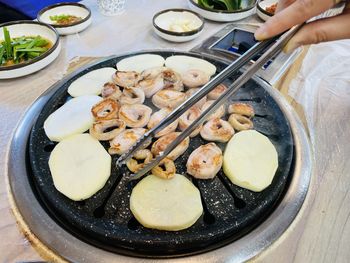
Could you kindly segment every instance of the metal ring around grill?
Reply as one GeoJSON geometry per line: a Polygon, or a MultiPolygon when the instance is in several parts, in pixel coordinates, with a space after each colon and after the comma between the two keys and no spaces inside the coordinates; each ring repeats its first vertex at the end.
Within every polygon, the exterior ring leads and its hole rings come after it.
{"type": "MultiPolygon", "coordinates": [[[[64,258],[74,261],[80,261],[83,257],[85,262],[108,262],[133,261],[134,258],[112,253],[92,246],[76,238],[58,225],[46,212],[36,198],[31,189],[30,181],[28,180],[25,162],[26,158],[24,149],[26,148],[30,130],[35,121],[38,114],[43,106],[60,86],[56,84],[38,99],[27,112],[17,128],[11,146],[9,157],[8,173],[10,185],[16,204],[29,227],[38,238],[51,249],[64,258]]],[[[202,254],[186,257],[186,260],[208,262],[212,259],[219,261],[228,261],[239,262],[252,258],[268,246],[286,230],[298,212],[306,196],[311,174],[311,156],[307,138],[301,123],[286,101],[282,98],[280,94],[262,80],[255,78],[256,82],[263,86],[279,105],[291,125],[295,148],[295,156],[294,173],[290,185],[278,207],[265,221],[252,231],[238,240],[221,248],[202,254]]],[[[179,259],[168,259],[174,261],[179,259]]]]}

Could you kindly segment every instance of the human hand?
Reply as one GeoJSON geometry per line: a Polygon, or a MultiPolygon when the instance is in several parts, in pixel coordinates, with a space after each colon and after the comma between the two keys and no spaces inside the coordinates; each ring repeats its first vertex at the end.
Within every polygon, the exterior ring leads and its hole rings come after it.
{"type": "MultiPolygon", "coordinates": [[[[287,30],[295,25],[300,24],[321,13],[331,8],[336,4],[340,2],[339,0],[279,0],[277,7],[276,14],[267,20],[255,33],[255,38],[260,41],[274,36],[287,30]]],[[[287,54],[302,45],[311,44],[342,39],[350,38],[350,2],[348,1],[346,6],[342,13],[336,16],[325,18],[310,22],[303,26],[287,44],[284,49],[287,54]]]]}

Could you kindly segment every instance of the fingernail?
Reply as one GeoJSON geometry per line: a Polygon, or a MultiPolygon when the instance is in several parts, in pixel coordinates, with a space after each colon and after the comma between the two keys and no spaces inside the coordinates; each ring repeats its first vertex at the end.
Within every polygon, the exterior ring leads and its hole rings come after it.
{"type": "Polygon", "coordinates": [[[254,35],[256,40],[260,41],[268,38],[268,33],[266,31],[264,26],[260,26],[262,27],[259,27],[256,31],[254,35]]]}

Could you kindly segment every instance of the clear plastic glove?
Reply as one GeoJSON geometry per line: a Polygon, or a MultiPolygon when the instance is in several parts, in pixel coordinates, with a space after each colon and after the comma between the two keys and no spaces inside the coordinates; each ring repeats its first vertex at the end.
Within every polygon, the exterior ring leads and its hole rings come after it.
{"type": "MultiPolygon", "coordinates": [[[[255,38],[260,41],[272,37],[285,31],[295,25],[305,22],[331,8],[336,4],[342,2],[338,0],[279,0],[277,7],[276,14],[260,27],[255,33],[255,38]]],[[[350,2],[348,1],[342,13],[336,16],[321,19],[307,23],[288,43],[284,49],[287,54],[300,46],[308,44],[316,44],[322,42],[344,39],[350,38],[350,2]]]]}

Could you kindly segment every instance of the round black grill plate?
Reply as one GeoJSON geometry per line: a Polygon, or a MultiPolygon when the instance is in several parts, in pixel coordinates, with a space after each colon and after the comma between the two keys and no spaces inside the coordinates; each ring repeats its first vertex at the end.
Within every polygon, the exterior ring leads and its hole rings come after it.
{"type": "MultiPolygon", "coordinates": [[[[128,255],[147,257],[169,257],[189,255],[203,252],[217,248],[235,240],[250,231],[265,219],[276,205],[289,181],[289,176],[292,172],[293,150],[293,140],[288,122],[278,105],[266,91],[253,80],[247,82],[230,101],[241,101],[251,104],[257,113],[253,120],[255,129],[269,137],[276,148],[279,156],[279,167],[272,183],[269,187],[260,193],[256,193],[236,186],[231,183],[222,171],[212,180],[196,180],[186,174],[186,161],[190,153],[201,144],[207,143],[198,136],[192,139],[188,151],[176,161],[177,172],[186,175],[197,186],[200,191],[204,208],[204,213],[194,225],[186,230],[173,232],[148,229],[140,225],[131,214],[129,207],[129,198],[132,190],[137,181],[127,182],[124,176],[129,171],[125,168],[117,170],[114,164],[118,156],[113,156],[111,176],[103,189],[87,200],[79,202],[75,202],[67,198],[55,189],[48,165],[49,156],[55,144],[46,137],[43,127],[43,123],[50,114],[70,99],[67,89],[72,81],[92,70],[104,67],[115,67],[116,63],[127,56],[122,56],[107,59],[71,76],[45,104],[32,129],[27,150],[27,160],[28,174],[34,191],[39,201],[53,219],[74,235],[84,241],[104,249],[128,255]]],[[[203,58],[216,65],[219,73],[228,65],[223,62],[196,54],[180,52],[155,51],[157,52],[143,52],[159,54],[165,58],[172,55],[189,55],[203,58]]],[[[233,76],[229,83],[238,76],[233,76]]],[[[109,143],[102,143],[107,148],[109,143]]],[[[224,144],[219,145],[224,151],[224,144]]]]}

